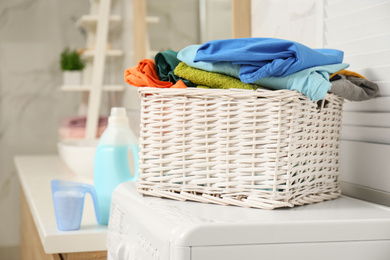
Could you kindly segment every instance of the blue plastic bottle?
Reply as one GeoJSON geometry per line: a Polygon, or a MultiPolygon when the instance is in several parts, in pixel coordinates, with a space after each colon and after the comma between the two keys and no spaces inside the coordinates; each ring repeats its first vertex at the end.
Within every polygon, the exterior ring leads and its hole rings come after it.
{"type": "Polygon", "coordinates": [[[138,177],[138,151],[139,151],[137,139],[129,126],[129,121],[124,108],[117,108],[115,107],[111,109],[111,113],[108,120],[108,125],[100,139],[97,148],[94,164],[94,185],[98,199],[100,215],[100,224],[104,225],[108,225],[111,202],[111,197],[114,190],[121,183],[129,181],[136,181],[138,177]],[[133,175],[130,170],[129,160],[133,160],[135,169],[133,175]]]}

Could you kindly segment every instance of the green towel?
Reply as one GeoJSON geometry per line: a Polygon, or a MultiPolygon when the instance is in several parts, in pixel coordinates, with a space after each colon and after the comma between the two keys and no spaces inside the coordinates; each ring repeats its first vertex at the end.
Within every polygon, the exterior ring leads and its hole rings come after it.
{"type": "Polygon", "coordinates": [[[180,62],[181,61],[177,59],[177,54],[179,53],[172,50],[168,50],[166,51],[157,53],[155,57],[155,59],[156,71],[161,81],[168,81],[174,83],[181,79],[188,87],[196,87],[196,85],[188,80],[179,78],[178,76],[174,74],[174,70],[180,62]]]}
{"type": "Polygon", "coordinates": [[[236,88],[243,89],[248,89],[255,90],[261,86],[252,85],[245,83],[241,82],[240,80],[233,77],[217,73],[211,72],[206,71],[194,68],[189,66],[183,62],[180,62],[178,66],[175,68],[174,73],[178,76],[182,78],[187,79],[194,83],[203,87],[215,88],[222,89],[236,88]]]}

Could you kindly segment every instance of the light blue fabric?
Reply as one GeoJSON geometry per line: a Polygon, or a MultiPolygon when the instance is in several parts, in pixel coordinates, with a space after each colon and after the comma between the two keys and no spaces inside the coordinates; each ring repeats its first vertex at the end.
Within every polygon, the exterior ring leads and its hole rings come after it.
{"type": "MultiPolygon", "coordinates": [[[[329,91],[332,84],[329,81],[329,76],[336,72],[347,68],[350,64],[343,63],[339,64],[335,64],[312,67],[283,77],[264,77],[253,83],[255,84],[274,89],[285,89],[296,90],[307,96],[312,100],[315,101],[323,99],[328,91],[329,91]]],[[[240,65],[234,64],[230,62],[219,62],[215,63],[201,62],[194,62],[193,60],[200,45],[192,45],[185,48],[179,52],[177,58],[185,63],[189,66],[207,71],[228,75],[234,77],[239,78],[240,65]]]]}
{"type": "Polygon", "coordinates": [[[335,64],[319,66],[314,67],[307,69],[282,77],[266,77],[262,78],[255,83],[267,87],[274,89],[285,89],[296,90],[305,95],[312,101],[317,101],[323,99],[328,91],[329,91],[332,85],[329,81],[330,75],[345,68],[349,67],[349,64],[344,63],[340,64],[335,64]]]}
{"type": "Polygon", "coordinates": [[[211,72],[214,72],[223,74],[231,76],[239,79],[239,75],[240,65],[233,64],[230,62],[217,62],[213,63],[205,62],[194,62],[194,59],[196,55],[198,48],[202,45],[190,45],[178,52],[177,59],[187,64],[188,66],[211,72]]]}
{"type": "Polygon", "coordinates": [[[206,43],[200,46],[194,59],[195,63],[200,61],[212,63],[226,61],[236,64],[241,65],[239,73],[240,80],[245,83],[252,83],[263,77],[271,76],[275,77],[286,76],[301,70],[316,66],[340,63],[343,61],[343,52],[339,50],[329,49],[312,49],[302,44],[292,41],[273,38],[240,38],[236,39],[214,40],[206,43]]]}

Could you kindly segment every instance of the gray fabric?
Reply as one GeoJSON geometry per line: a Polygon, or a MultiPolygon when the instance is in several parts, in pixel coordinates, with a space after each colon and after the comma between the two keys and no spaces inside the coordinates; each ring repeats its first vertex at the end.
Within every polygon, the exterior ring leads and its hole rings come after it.
{"type": "Polygon", "coordinates": [[[331,81],[332,85],[330,92],[333,93],[350,101],[362,101],[366,100],[371,99],[377,96],[379,91],[379,88],[377,84],[367,79],[357,77],[338,74],[336,76],[337,80],[331,81]]]}

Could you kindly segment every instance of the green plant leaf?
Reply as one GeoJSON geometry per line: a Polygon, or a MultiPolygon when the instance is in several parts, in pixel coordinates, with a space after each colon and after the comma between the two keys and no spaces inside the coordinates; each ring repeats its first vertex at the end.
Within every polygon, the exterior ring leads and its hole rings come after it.
{"type": "Polygon", "coordinates": [[[61,68],[63,71],[68,70],[83,70],[85,66],[85,62],[78,53],[77,50],[73,50],[69,48],[65,48],[62,52],[60,56],[60,62],[61,68]]]}

